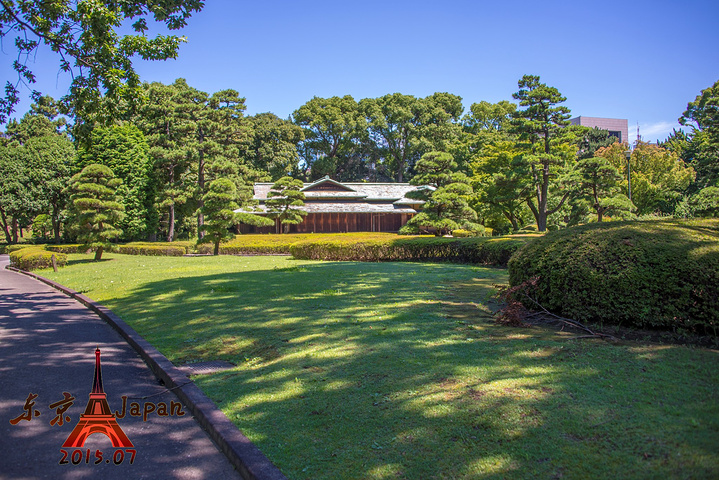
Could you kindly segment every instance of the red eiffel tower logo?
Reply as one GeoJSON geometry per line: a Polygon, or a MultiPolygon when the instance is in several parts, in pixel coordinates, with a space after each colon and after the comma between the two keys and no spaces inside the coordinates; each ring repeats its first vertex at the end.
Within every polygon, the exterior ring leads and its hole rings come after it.
{"type": "Polygon", "coordinates": [[[110,438],[113,448],[129,448],[134,446],[118,424],[114,414],[112,414],[103,390],[100,359],[100,351],[98,347],[95,352],[96,360],[94,381],[87,406],[79,421],[62,446],[68,448],[83,448],[86,438],[95,433],[101,433],[110,438]]]}

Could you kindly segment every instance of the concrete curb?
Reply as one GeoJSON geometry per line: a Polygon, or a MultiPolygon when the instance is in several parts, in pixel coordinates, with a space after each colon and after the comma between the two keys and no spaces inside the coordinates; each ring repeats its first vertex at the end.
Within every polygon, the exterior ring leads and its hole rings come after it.
{"type": "Polygon", "coordinates": [[[8,266],[9,270],[32,277],[75,299],[97,314],[120,334],[135,350],[150,368],[155,375],[169,389],[180,398],[220,450],[246,480],[287,480],[280,470],[253,444],[240,431],[194,383],[188,380],[187,376],[176,367],[163,355],[109,309],[85,296],[73,290],[44,277],[8,266]]]}

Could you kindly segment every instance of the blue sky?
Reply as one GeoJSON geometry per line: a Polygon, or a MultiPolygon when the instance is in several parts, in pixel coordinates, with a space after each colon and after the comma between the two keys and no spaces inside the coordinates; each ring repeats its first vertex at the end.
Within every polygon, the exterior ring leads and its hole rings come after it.
{"type": "MultiPolygon", "coordinates": [[[[690,101],[719,78],[719,1],[670,1],[503,1],[499,2],[447,0],[441,1],[323,1],[304,2],[272,0],[254,1],[208,0],[202,12],[193,16],[180,34],[188,38],[175,61],[135,63],[143,80],[169,83],[182,76],[194,87],[210,93],[231,87],[246,98],[247,114],[270,111],[284,118],[314,96],[352,95],[356,100],[398,92],[422,97],[441,90],[462,96],[466,109],[473,102],[509,100],[523,74],[539,75],[544,83],[559,88],[574,116],[628,118],[631,141],[635,135],[638,122],[643,140],[665,139],[690,101]]],[[[41,78],[37,88],[56,97],[65,93],[70,80],[58,72],[57,60],[46,50],[34,57],[32,67],[41,78]]],[[[0,56],[0,67],[6,79],[16,79],[10,67],[15,55],[11,43],[5,40],[0,56]]],[[[15,115],[20,116],[30,105],[25,100],[15,115]]]]}

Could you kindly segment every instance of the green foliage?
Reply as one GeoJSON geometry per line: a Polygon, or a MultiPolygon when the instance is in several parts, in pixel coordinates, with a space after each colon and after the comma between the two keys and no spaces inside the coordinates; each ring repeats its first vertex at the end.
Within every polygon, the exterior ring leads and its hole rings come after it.
{"type": "Polygon", "coordinates": [[[694,101],[687,104],[687,109],[679,119],[680,124],[692,127],[692,131],[690,135],[677,139],[681,147],[678,152],[686,162],[692,165],[697,174],[696,182],[699,189],[709,186],[719,186],[719,80],[710,87],[701,91],[694,101]]]}
{"type": "Polygon", "coordinates": [[[60,245],[46,245],[45,249],[49,251],[63,253],[67,254],[82,253],[86,253],[89,249],[87,245],[79,244],[62,244],[60,245]]]}
{"type": "MultiPolygon", "coordinates": [[[[682,193],[688,187],[695,177],[695,173],[692,167],[687,165],[673,152],[659,146],[643,142],[639,142],[632,152],[629,162],[631,177],[631,200],[637,209],[637,215],[642,215],[654,213],[672,214],[677,204],[681,201],[682,193]]],[[[628,196],[627,180],[627,162],[625,154],[628,148],[626,144],[616,143],[610,146],[598,150],[597,156],[605,158],[619,171],[623,178],[622,193],[628,196]]]]}
{"type": "Polygon", "coordinates": [[[701,190],[689,200],[695,216],[718,217],[719,215],[719,187],[708,187],[701,190]]]}
{"type": "Polygon", "coordinates": [[[109,167],[122,182],[116,191],[117,200],[123,207],[126,215],[117,226],[123,233],[121,239],[126,240],[143,239],[157,230],[157,214],[153,205],[154,201],[152,164],[148,155],[149,148],[142,132],[135,125],[125,124],[93,129],[90,142],[78,150],[78,167],[82,168],[91,164],[100,164],[109,167]]]}
{"type": "Polygon", "coordinates": [[[472,230],[464,229],[456,229],[452,231],[452,236],[457,238],[476,237],[488,236],[492,236],[492,229],[487,228],[479,224],[476,229],[472,230]]]}
{"type": "Polygon", "coordinates": [[[300,224],[308,213],[300,208],[304,205],[305,195],[301,190],[303,187],[303,181],[286,176],[276,181],[268,192],[266,204],[267,208],[268,216],[278,221],[278,230],[283,224],[282,232],[286,231],[290,224],[300,224]]]}
{"type": "Polygon", "coordinates": [[[50,216],[46,214],[41,214],[36,216],[32,224],[33,235],[38,238],[45,238],[48,233],[52,231],[52,221],[50,216]]]}
{"type": "Polygon", "coordinates": [[[476,212],[469,206],[468,202],[473,193],[468,177],[464,174],[456,171],[457,165],[452,156],[442,152],[429,152],[422,157],[415,167],[416,174],[411,183],[415,185],[426,185],[431,188],[419,189],[407,195],[413,198],[424,201],[422,211],[410,219],[401,232],[422,231],[432,231],[438,236],[444,235],[455,229],[466,227],[475,228],[472,222],[477,219],[476,212]]]}
{"type": "Polygon", "coordinates": [[[459,122],[463,109],[460,96],[439,92],[424,98],[419,98],[398,93],[390,94],[377,98],[360,100],[359,106],[368,122],[368,133],[373,145],[373,154],[383,166],[388,176],[399,182],[403,182],[411,173],[411,169],[423,154],[432,151],[446,151],[451,143],[457,140],[461,132],[459,122]]]}
{"type": "Polygon", "coordinates": [[[526,238],[515,236],[498,238],[457,238],[459,239],[437,237],[393,238],[363,241],[351,239],[339,239],[309,240],[291,245],[290,252],[294,258],[308,260],[351,261],[365,261],[369,262],[388,261],[433,261],[504,266],[515,251],[519,249],[526,242],[526,238]]]}
{"type": "Polygon", "coordinates": [[[527,141],[531,146],[531,153],[524,155],[524,160],[529,164],[534,187],[534,198],[527,203],[534,214],[540,233],[547,229],[547,218],[561,209],[564,203],[571,193],[570,189],[564,188],[560,191],[562,178],[568,165],[574,159],[575,147],[571,146],[571,134],[562,128],[568,125],[570,109],[559,104],[567,100],[556,88],[540,83],[540,76],[525,75],[518,82],[519,91],[512,95],[524,109],[516,112],[512,131],[517,134],[520,140],[527,141]],[[550,201],[550,196],[556,196],[561,199],[554,206],[550,201]]]}
{"type": "Polygon", "coordinates": [[[117,253],[129,255],[158,256],[182,256],[186,254],[186,249],[181,246],[169,244],[146,244],[138,242],[128,244],[115,246],[114,249],[117,253]]]}
{"type": "Polygon", "coordinates": [[[240,148],[242,149],[242,157],[257,170],[269,173],[272,180],[276,180],[294,171],[299,161],[297,146],[304,138],[304,132],[302,128],[287,120],[283,120],[271,113],[260,113],[246,119],[250,132],[247,139],[240,148]]]}
{"type": "Polygon", "coordinates": [[[630,200],[624,195],[620,193],[620,184],[623,178],[617,169],[606,158],[598,157],[588,157],[580,160],[576,165],[577,173],[578,193],[580,197],[586,200],[597,215],[596,221],[601,222],[604,216],[623,218],[631,218],[632,210],[636,209],[630,200]]]}
{"type": "Polygon", "coordinates": [[[706,187],[690,197],[685,197],[677,206],[674,215],[677,218],[710,217],[719,217],[719,187],[706,187]]]}
{"type": "Polygon", "coordinates": [[[609,146],[618,141],[615,137],[611,136],[608,130],[600,129],[596,127],[592,128],[576,125],[565,127],[575,138],[574,142],[578,147],[577,156],[578,160],[586,159],[594,157],[598,149],[609,146]]]}
{"type": "Polygon", "coordinates": [[[353,97],[346,95],[342,97],[319,98],[315,96],[292,114],[296,124],[304,128],[303,159],[310,181],[328,175],[340,181],[357,180],[356,176],[363,174],[362,166],[357,164],[357,144],[366,133],[366,121],[353,97]]]}
{"type": "Polygon", "coordinates": [[[117,226],[124,216],[123,207],[116,199],[115,193],[117,188],[121,184],[121,180],[115,177],[111,169],[103,165],[91,164],[86,167],[79,173],[72,177],[70,187],[72,193],[70,198],[72,205],[72,221],[79,241],[95,248],[95,260],[101,260],[103,250],[111,246],[111,241],[121,236],[122,232],[117,226]]]}
{"type": "Polygon", "coordinates": [[[485,479],[489,480],[580,479],[716,478],[719,471],[716,402],[719,374],[716,350],[632,341],[610,342],[576,339],[568,332],[539,326],[519,331],[493,323],[493,284],[506,283],[506,270],[453,264],[313,262],[279,257],[213,257],[197,259],[116,255],[114,261],[94,265],[81,262],[43,274],[108,306],[175,364],[222,359],[237,365],[232,370],[194,377],[194,381],[288,478],[321,480],[340,479],[485,479]]]}
{"type": "Polygon", "coordinates": [[[220,178],[210,183],[208,191],[203,197],[204,204],[202,208],[202,212],[205,216],[206,222],[201,228],[205,235],[198,240],[198,243],[214,243],[214,255],[219,255],[219,243],[224,240],[234,238],[234,234],[228,230],[236,223],[236,217],[234,210],[239,207],[235,201],[237,194],[235,184],[227,178],[220,178]]]}
{"type": "Polygon", "coordinates": [[[566,317],[582,321],[682,330],[719,335],[719,220],[675,221],[617,222],[579,226],[550,233],[525,246],[509,262],[510,284],[515,286],[535,276],[539,277],[537,301],[548,309],[566,317]]]}
{"type": "Polygon", "coordinates": [[[175,230],[178,217],[191,214],[193,205],[188,205],[193,196],[195,183],[191,171],[191,159],[187,152],[191,149],[189,144],[196,131],[196,126],[191,114],[196,109],[193,92],[183,79],[179,79],[169,86],[156,82],[144,85],[146,100],[135,122],[144,134],[149,147],[149,156],[154,166],[153,175],[157,182],[157,207],[162,213],[162,220],[166,227],[165,233],[168,242],[175,239],[175,230]]]}
{"type": "Polygon", "coordinates": [[[67,255],[62,253],[47,251],[41,246],[33,246],[17,249],[9,252],[10,260],[11,265],[19,269],[27,271],[52,267],[52,256],[55,255],[56,266],[61,267],[66,265],[67,261],[67,255]]]}
{"type": "MultiPolygon", "coordinates": [[[[524,224],[527,216],[531,217],[527,205],[535,190],[532,178],[530,165],[523,156],[528,152],[526,147],[513,141],[505,140],[496,140],[482,148],[472,161],[471,166],[473,173],[471,180],[472,185],[477,195],[476,209],[487,219],[491,221],[492,215],[500,215],[506,218],[511,224],[511,230],[516,231],[524,224]]],[[[498,224],[496,219],[493,224],[498,224]]]]}
{"type": "MultiPolygon", "coordinates": [[[[71,73],[72,80],[69,94],[60,100],[62,110],[91,125],[95,122],[105,124],[120,117],[123,110],[137,106],[141,93],[139,77],[132,65],[132,57],[136,55],[144,60],[162,60],[176,57],[179,46],[185,38],[160,34],[153,38],[146,35],[148,29],[147,20],[151,19],[171,30],[182,28],[192,13],[200,10],[204,3],[200,0],[174,0],[163,2],[161,6],[156,2],[144,0],[109,2],[49,0],[41,2],[20,0],[1,3],[0,8],[0,29],[4,37],[15,34],[15,43],[20,61],[15,61],[13,67],[22,83],[33,84],[37,80],[27,63],[43,45],[59,56],[59,70],[71,73]],[[117,31],[121,26],[128,26],[131,21],[134,34],[119,35],[117,31]]],[[[19,100],[17,83],[8,80],[5,87],[5,97],[0,100],[0,122],[5,120],[19,100]]],[[[34,98],[40,94],[33,92],[34,98]]]]}

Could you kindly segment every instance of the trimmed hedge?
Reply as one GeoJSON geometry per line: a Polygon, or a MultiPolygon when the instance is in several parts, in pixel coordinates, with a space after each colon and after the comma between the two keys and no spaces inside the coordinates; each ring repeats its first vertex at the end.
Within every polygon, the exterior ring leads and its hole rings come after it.
{"type": "Polygon", "coordinates": [[[509,262],[510,285],[515,286],[535,276],[539,277],[537,300],[549,310],[575,320],[680,330],[717,335],[719,323],[719,219],[683,221],[673,220],[597,223],[552,232],[523,247],[509,262]]]}
{"type": "Polygon", "coordinates": [[[130,244],[114,246],[113,250],[117,253],[129,255],[160,256],[181,256],[186,254],[186,247],[178,245],[173,245],[169,243],[157,244],[149,243],[145,244],[139,243],[132,243],[130,244]]]}
{"type": "Polygon", "coordinates": [[[67,254],[74,253],[86,253],[90,248],[85,245],[79,244],[63,244],[61,245],[46,245],[45,249],[49,251],[63,253],[67,254]]]}
{"type": "Polygon", "coordinates": [[[527,237],[520,236],[493,238],[399,237],[394,236],[386,239],[356,242],[347,240],[333,239],[299,242],[290,246],[290,252],[296,259],[304,259],[342,261],[441,261],[461,263],[505,266],[514,252],[527,242],[527,237]]]}
{"type": "MultiPolygon", "coordinates": [[[[291,243],[278,243],[274,245],[240,245],[231,243],[222,245],[221,243],[219,253],[222,255],[261,255],[284,254],[289,255],[289,253],[291,243]]],[[[202,244],[197,246],[197,252],[203,254],[212,254],[214,250],[214,244],[202,244]]]]}
{"type": "MultiPolygon", "coordinates": [[[[21,250],[27,248],[38,247],[34,245],[22,244],[13,244],[11,245],[7,245],[6,249],[6,253],[10,253],[21,250]]],[[[41,245],[40,248],[42,248],[41,245]]]]}
{"type": "Polygon", "coordinates": [[[56,265],[59,267],[66,265],[67,261],[67,255],[63,253],[47,251],[41,246],[35,246],[27,247],[9,253],[11,265],[19,269],[28,271],[38,269],[52,267],[52,257],[54,254],[56,261],[56,265]]]}
{"type": "MultiPolygon", "coordinates": [[[[363,241],[381,239],[397,238],[397,234],[389,233],[355,232],[353,233],[307,234],[251,234],[237,235],[233,240],[220,244],[220,254],[227,255],[263,255],[282,254],[289,255],[291,245],[298,242],[325,240],[330,239],[355,243],[363,241]]],[[[211,254],[214,246],[210,244],[202,244],[197,246],[198,253],[211,254]]]]}

